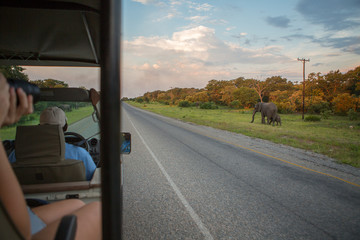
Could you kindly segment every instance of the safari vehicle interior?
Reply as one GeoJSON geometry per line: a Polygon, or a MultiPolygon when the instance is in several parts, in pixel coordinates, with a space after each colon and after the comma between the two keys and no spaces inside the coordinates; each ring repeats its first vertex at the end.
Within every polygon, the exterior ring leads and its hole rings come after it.
{"type": "MultiPolygon", "coordinates": [[[[41,90],[41,101],[85,101],[93,104],[95,110],[93,117],[100,131],[99,137],[77,135],[74,129],[69,129],[73,134],[65,135],[66,141],[80,143],[87,147],[98,167],[91,181],[73,181],[41,183],[32,182],[25,178],[20,180],[26,197],[44,199],[54,201],[66,198],[101,199],[102,203],[102,223],[103,239],[122,239],[122,203],[121,162],[120,158],[121,150],[121,138],[129,140],[129,134],[121,134],[120,129],[120,47],[121,13],[121,1],[115,0],[34,0],[25,1],[19,0],[0,0],[0,37],[0,65],[10,66],[14,65],[27,66],[58,66],[81,67],[100,67],[101,71],[100,81],[101,101],[95,101],[90,97],[91,91],[80,89],[53,90],[41,90]]],[[[0,211],[2,231],[13,232],[13,225],[6,221],[6,211],[0,211]]],[[[54,150],[57,157],[51,164],[57,164],[63,159],[60,141],[60,147],[54,150]]],[[[125,152],[129,153],[131,148],[127,147],[125,152]]],[[[55,135],[61,135],[59,128],[55,135]]],[[[38,179],[44,178],[44,176],[37,175],[38,179]]],[[[29,167],[22,165],[22,169],[29,167]]],[[[21,166],[21,160],[17,164],[21,166]]]]}
{"type": "Polygon", "coordinates": [[[7,144],[6,152],[11,152],[15,150],[16,158],[16,162],[12,164],[15,173],[23,189],[25,196],[30,199],[37,199],[50,202],[52,201],[73,198],[79,198],[86,202],[99,200],[101,194],[100,189],[100,185],[101,181],[100,176],[101,167],[100,154],[100,137],[99,118],[100,114],[97,110],[96,103],[92,101],[90,91],[79,88],[49,88],[40,90],[40,102],[35,104],[35,109],[39,109],[50,104],[50,106],[55,105],[71,110],[71,106],[78,105],[82,103],[89,105],[94,104],[92,114],[73,125],[70,125],[69,131],[65,132],[59,125],[37,125],[17,126],[14,144],[7,144]],[[85,174],[85,167],[82,161],[70,159],[65,159],[65,142],[82,147],[88,151],[97,167],[90,181],[86,181],[85,174]]]}

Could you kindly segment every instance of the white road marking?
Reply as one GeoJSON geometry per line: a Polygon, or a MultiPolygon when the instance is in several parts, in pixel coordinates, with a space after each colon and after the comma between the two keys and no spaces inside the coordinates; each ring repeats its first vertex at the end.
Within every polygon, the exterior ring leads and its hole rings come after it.
{"type": "Polygon", "coordinates": [[[168,174],[163,166],[155,155],[147,144],[129,117],[128,118],[129,120],[136,132],[147,149],[151,155],[161,171],[166,178],[170,185],[173,189],[189,214],[198,227],[200,231],[204,236],[206,240],[212,240],[214,239],[210,232],[209,231],[205,226],[199,217],[183,195],[180,190],[168,174]]]}

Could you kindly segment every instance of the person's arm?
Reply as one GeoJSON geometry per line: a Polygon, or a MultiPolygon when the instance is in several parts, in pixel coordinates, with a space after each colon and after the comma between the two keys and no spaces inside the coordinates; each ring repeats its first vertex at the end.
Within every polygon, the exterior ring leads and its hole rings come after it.
{"type": "MultiPolygon", "coordinates": [[[[24,196],[16,177],[11,167],[7,157],[6,152],[2,144],[0,144],[0,198],[11,218],[21,234],[23,235],[25,239],[30,239],[30,220],[27,211],[24,196]]],[[[5,77],[0,72],[0,127],[13,123],[19,120],[21,116],[32,112],[32,97],[27,97],[23,90],[19,89],[15,92],[14,88],[10,89],[5,77]],[[16,92],[19,98],[19,105],[16,104],[16,92]]]]}
{"type": "Polygon", "coordinates": [[[89,182],[91,180],[93,175],[96,168],[96,166],[93,159],[89,153],[84,149],[79,147],[79,160],[82,160],[84,164],[86,173],[86,178],[89,182]]]}
{"type": "Polygon", "coordinates": [[[5,151],[1,143],[0,150],[0,198],[11,218],[18,230],[23,235],[25,239],[30,239],[30,221],[28,213],[26,208],[26,204],[23,193],[7,158],[5,151]]]}
{"type": "Polygon", "coordinates": [[[96,166],[90,154],[84,148],[77,146],[75,146],[71,144],[65,143],[65,159],[70,159],[81,160],[83,163],[85,168],[86,178],[87,181],[90,181],[96,168],[96,166]]]}

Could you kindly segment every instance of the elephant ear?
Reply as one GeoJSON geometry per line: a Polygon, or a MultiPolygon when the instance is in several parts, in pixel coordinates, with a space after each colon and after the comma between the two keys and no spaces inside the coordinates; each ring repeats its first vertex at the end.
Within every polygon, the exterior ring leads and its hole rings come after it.
{"type": "Polygon", "coordinates": [[[262,103],[259,103],[258,107],[258,111],[261,112],[262,108],[262,103]]]}

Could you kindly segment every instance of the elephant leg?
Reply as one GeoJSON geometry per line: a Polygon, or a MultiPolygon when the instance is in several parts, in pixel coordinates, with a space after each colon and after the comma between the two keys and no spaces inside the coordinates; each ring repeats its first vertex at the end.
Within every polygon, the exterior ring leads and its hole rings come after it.
{"type": "Polygon", "coordinates": [[[262,124],[265,124],[265,114],[262,113],[262,124]]]}
{"type": "Polygon", "coordinates": [[[270,122],[269,124],[270,118],[268,115],[266,115],[267,119],[267,123],[269,126],[270,122]]]}

